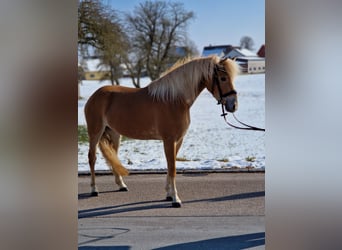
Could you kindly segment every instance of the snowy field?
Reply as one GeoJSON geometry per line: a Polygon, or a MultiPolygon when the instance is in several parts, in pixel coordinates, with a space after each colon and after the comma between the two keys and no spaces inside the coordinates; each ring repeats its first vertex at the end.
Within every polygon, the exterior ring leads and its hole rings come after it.
{"type": "MultiPolygon", "coordinates": [[[[203,169],[207,170],[214,169],[241,168],[249,167],[263,169],[265,168],[265,132],[238,130],[230,127],[226,124],[221,116],[221,107],[208,91],[205,89],[197,99],[191,108],[191,123],[180,150],[177,157],[177,169],[203,169]]],[[[258,74],[256,75],[245,75],[237,76],[235,86],[238,93],[238,100],[239,104],[238,109],[235,114],[240,120],[248,124],[259,127],[265,127],[265,74],[258,74]]],[[[163,170],[167,169],[162,142],[153,140],[126,140],[120,143],[119,153],[119,157],[125,167],[130,170],[163,170]]],[[[86,125],[83,109],[86,101],[93,92],[101,86],[110,84],[109,81],[100,82],[96,81],[83,81],[80,90],[80,94],[84,98],[78,101],[78,125],[86,125]]],[[[82,172],[89,171],[87,155],[88,151],[88,145],[78,143],[78,171],[82,172]]],[[[109,170],[98,149],[95,170],[109,170]]],[[[121,85],[131,87],[133,86],[127,77],[121,80],[121,85]]],[[[142,80],[142,86],[148,85],[149,81],[148,77],[142,80]]],[[[228,120],[232,121],[233,117],[228,116],[228,120]]]]}

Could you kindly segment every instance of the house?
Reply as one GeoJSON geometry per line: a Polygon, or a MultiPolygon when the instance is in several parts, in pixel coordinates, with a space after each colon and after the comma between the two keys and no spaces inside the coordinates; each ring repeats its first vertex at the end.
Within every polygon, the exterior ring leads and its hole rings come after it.
{"type": "Polygon", "coordinates": [[[258,56],[261,57],[265,58],[265,45],[263,44],[260,48],[257,53],[258,56]]]}
{"type": "Polygon", "coordinates": [[[240,47],[229,45],[218,45],[214,46],[210,45],[205,47],[204,48],[201,56],[204,57],[212,55],[216,55],[220,57],[223,57],[232,50],[235,49],[240,48],[240,47]]]}
{"type": "Polygon", "coordinates": [[[220,45],[214,46],[210,45],[203,48],[202,56],[216,55],[220,57],[227,57],[235,60],[239,65],[241,73],[265,73],[265,48],[264,44],[259,50],[257,54],[247,49],[238,46],[226,45],[220,45]]]}
{"type": "Polygon", "coordinates": [[[98,80],[109,79],[110,74],[110,70],[108,66],[102,65],[100,59],[96,57],[92,57],[90,58],[85,58],[81,63],[83,66],[84,73],[83,71],[84,76],[84,80],[98,80]]]}
{"type": "Polygon", "coordinates": [[[238,63],[240,67],[240,71],[243,73],[250,73],[248,74],[255,73],[264,73],[265,71],[265,58],[259,56],[253,52],[247,49],[243,48],[234,48],[225,55],[225,57],[227,57],[231,59],[233,59],[238,63]]]}
{"type": "Polygon", "coordinates": [[[241,73],[250,73],[248,74],[257,73],[264,73],[265,71],[265,59],[260,57],[235,57],[235,62],[239,65],[241,73]]]}
{"type": "Polygon", "coordinates": [[[225,57],[231,58],[232,60],[232,58],[243,57],[257,57],[257,55],[251,51],[247,49],[243,48],[234,48],[231,50],[226,54],[225,53],[225,57]]]}

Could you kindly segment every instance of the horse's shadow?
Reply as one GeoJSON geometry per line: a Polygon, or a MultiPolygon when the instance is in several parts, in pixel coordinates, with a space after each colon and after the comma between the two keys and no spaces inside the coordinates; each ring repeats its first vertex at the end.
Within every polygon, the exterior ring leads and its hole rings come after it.
{"type": "MultiPolygon", "coordinates": [[[[148,201],[144,201],[132,203],[123,204],[114,206],[110,206],[87,209],[78,211],[78,218],[85,218],[101,216],[109,215],[118,214],[126,212],[138,211],[154,209],[166,208],[170,208],[171,206],[170,202],[164,202],[167,200],[152,200],[148,201]]],[[[192,200],[182,202],[185,204],[197,203],[202,202],[218,202],[252,198],[263,197],[265,196],[265,191],[261,191],[257,192],[252,192],[239,194],[235,194],[227,196],[211,198],[192,200]]],[[[92,197],[88,192],[84,194],[79,194],[79,199],[83,199],[87,198],[92,197]]],[[[108,192],[119,192],[117,191],[105,191],[108,192]]]]}
{"type": "Polygon", "coordinates": [[[235,200],[246,199],[261,197],[264,197],[265,195],[265,191],[259,191],[257,192],[251,192],[247,193],[235,194],[227,196],[211,198],[202,199],[187,201],[183,202],[185,203],[189,203],[208,202],[218,202],[235,200]]]}
{"type": "Polygon", "coordinates": [[[89,193],[81,193],[83,194],[78,194],[78,200],[88,199],[89,198],[94,197],[89,193]]]}
{"type": "MultiPolygon", "coordinates": [[[[97,197],[90,194],[92,193],[80,193],[82,194],[78,194],[78,200],[88,199],[93,197],[97,197]]],[[[110,190],[108,191],[102,191],[98,193],[100,194],[109,193],[124,192],[121,190],[110,190]]]]}
{"type": "Polygon", "coordinates": [[[140,202],[123,204],[114,206],[100,207],[91,209],[87,209],[78,211],[78,218],[85,218],[101,216],[117,214],[125,212],[138,211],[146,210],[164,208],[168,208],[172,205],[168,202],[163,202],[167,200],[153,200],[151,201],[144,201],[140,202]]]}

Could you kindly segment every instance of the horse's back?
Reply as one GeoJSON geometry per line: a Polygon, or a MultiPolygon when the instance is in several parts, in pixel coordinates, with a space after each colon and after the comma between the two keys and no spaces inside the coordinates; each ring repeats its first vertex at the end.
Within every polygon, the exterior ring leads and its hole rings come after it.
{"type": "Polygon", "coordinates": [[[101,107],[103,110],[110,100],[115,94],[116,93],[132,93],[137,92],[137,88],[132,88],[114,85],[114,86],[108,85],[110,86],[104,86],[96,90],[90,97],[87,102],[85,106],[85,112],[90,111],[90,109],[96,109],[97,111],[101,111],[101,107]]]}

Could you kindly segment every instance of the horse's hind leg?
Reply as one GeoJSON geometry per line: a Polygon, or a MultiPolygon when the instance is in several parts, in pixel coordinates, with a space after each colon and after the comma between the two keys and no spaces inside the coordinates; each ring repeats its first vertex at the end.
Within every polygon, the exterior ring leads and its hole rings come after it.
{"type": "MultiPolygon", "coordinates": [[[[106,130],[110,136],[110,137],[112,141],[112,145],[116,153],[118,153],[118,150],[120,142],[120,134],[112,130],[108,130],[110,129],[106,130]]],[[[124,182],[122,176],[115,171],[113,171],[113,173],[115,177],[115,181],[116,183],[119,187],[119,191],[128,191],[128,187],[127,186],[124,182]]]]}
{"type": "Polygon", "coordinates": [[[98,133],[94,134],[88,133],[89,135],[89,148],[88,157],[91,174],[91,195],[94,196],[98,196],[98,190],[95,183],[95,163],[97,158],[96,155],[96,150],[99,139],[103,131],[104,130],[100,130],[98,133]]]}
{"type": "Polygon", "coordinates": [[[115,177],[115,181],[118,186],[119,186],[119,191],[123,192],[128,191],[128,187],[127,186],[124,182],[122,176],[115,173],[114,172],[115,177]]]}
{"type": "Polygon", "coordinates": [[[181,201],[178,195],[176,187],[176,183],[175,179],[176,175],[176,161],[177,147],[179,150],[180,144],[178,148],[177,145],[178,143],[171,141],[164,141],[164,149],[167,161],[168,168],[167,181],[167,187],[166,185],[167,193],[167,200],[172,199],[172,206],[175,207],[181,207],[181,201]]]}
{"type": "Polygon", "coordinates": [[[120,174],[120,169],[122,168],[117,169],[118,165],[121,165],[117,157],[117,154],[120,142],[120,134],[113,130],[108,127],[106,127],[104,134],[101,139],[100,142],[100,148],[109,166],[111,166],[112,171],[115,177],[115,181],[116,183],[119,187],[119,191],[128,191],[127,185],[125,184],[121,175],[120,174]],[[104,141],[106,141],[106,144],[104,144],[104,141]]]}

